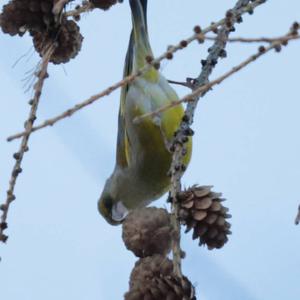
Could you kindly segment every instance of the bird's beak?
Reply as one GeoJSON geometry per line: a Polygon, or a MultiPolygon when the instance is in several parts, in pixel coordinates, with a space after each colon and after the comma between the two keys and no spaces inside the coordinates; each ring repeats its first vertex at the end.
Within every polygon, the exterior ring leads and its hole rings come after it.
{"type": "Polygon", "coordinates": [[[121,201],[119,201],[113,205],[112,210],[112,219],[114,222],[118,222],[118,224],[123,223],[121,222],[125,219],[128,214],[128,210],[121,201]]]}
{"type": "Polygon", "coordinates": [[[111,225],[116,226],[122,224],[123,220],[119,221],[115,221],[113,218],[105,218],[107,222],[111,225]]]}

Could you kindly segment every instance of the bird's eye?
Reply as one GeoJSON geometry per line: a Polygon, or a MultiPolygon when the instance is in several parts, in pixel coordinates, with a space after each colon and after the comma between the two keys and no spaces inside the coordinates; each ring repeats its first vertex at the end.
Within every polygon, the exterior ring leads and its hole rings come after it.
{"type": "Polygon", "coordinates": [[[103,199],[103,203],[104,205],[106,210],[109,212],[112,210],[113,203],[111,198],[110,197],[106,197],[103,199]]]}

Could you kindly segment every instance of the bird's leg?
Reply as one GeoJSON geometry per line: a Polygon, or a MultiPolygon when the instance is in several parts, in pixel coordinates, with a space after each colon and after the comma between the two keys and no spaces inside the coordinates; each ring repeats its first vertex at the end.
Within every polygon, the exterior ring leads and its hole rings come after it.
{"type": "Polygon", "coordinates": [[[298,212],[295,220],[295,224],[298,225],[300,222],[300,204],[298,207],[298,212]]]}
{"type": "Polygon", "coordinates": [[[172,80],[168,80],[168,81],[170,84],[174,84],[184,86],[193,90],[193,88],[195,84],[196,79],[190,78],[186,78],[186,81],[185,82],[181,82],[172,80]]]}
{"type": "Polygon", "coordinates": [[[55,17],[55,21],[56,23],[60,23],[62,16],[62,12],[65,6],[69,1],[70,0],[54,0],[52,12],[53,13],[55,17]]]}

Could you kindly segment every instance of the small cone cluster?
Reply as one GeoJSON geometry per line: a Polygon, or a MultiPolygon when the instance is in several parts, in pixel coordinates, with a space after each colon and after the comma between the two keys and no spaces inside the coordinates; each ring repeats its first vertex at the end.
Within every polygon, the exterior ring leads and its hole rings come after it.
{"type": "Polygon", "coordinates": [[[11,0],[8,4],[4,5],[2,12],[0,15],[0,26],[3,32],[13,36],[16,35],[22,36],[27,30],[33,38],[33,43],[36,51],[37,51],[41,57],[46,51],[50,45],[55,45],[55,51],[51,57],[50,61],[56,64],[67,62],[78,54],[81,48],[83,38],[76,23],[67,19],[64,15],[61,15],[57,21],[53,13],[53,0],[32,0],[28,1],[20,0],[11,0]]]}
{"type": "Polygon", "coordinates": [[[47,46],[54,40],[55,40],[56,46],[55,50],[51,57],[50,61],[55,64],[66,63],[71,59],[76,57],[81,48],[83,39],[82,35],[80,34],[79,27],[74,21],[70,20],[64,20],[64,23],[60,27],[60,29],[57,33],[55,39],[52,37],[50,32],[47,32],[44,34],[40,32],[36,32],[32,35],[33,37],[33,43],[36,50],[41,57],[47,46]]]}
{"type": "Polygon", "coordinates": [[[90,0],[90,1],[93,5],[95,8],[99,8],[105,10],[109,9],[112,6],[117,3],[117,0],[90,0]]]}
{"type": "Polygon", "coordinates": [[[172,261],[166,257],[161,255],[156,255],[140,259],[135,265],[130,277],[130,291],[125,294],[125,300],[160,300],[164,299],[177,300],[186,300],[195,299],[193,287],[187,278],[185,276],[182,281],[174,275],[172,261]]]}
{"type": "Polygon", "coordinates": [[[129,290],[125,295],[125,300],[159,300],[163,299],[178,300],[186,299],[187,300],[194,300],[194,288],[187,278],[180,279],[174,274],[172,261],[166,257],[170,251],[173,237],[173,233],[170,221],[170,216],[165,209],[151,207],[138,209],[133,211],[128,215],[123,223],[123,240],[127,248],[140,258],[136,263],[130,278],[129,290]]]}
{"type": "Polygon", "coordinates": [[[172,231],[170,223],[170,216],[166,210],[153,207],[148,208],[143,208],[136,210],[129,214],[123,223],[123,232],[122,234],[123,240],[128,250],[132,251],[137,257],[145,257],[157,254],[166,255],[171,251],[172,231]]]}
{"type": "Polygon", "coordinates": [[[54,17],[52,13],[53,4],[53,0],[32,0],[28,1],[20,0],[12,0],[7,4],[3,6],[3,10],[0,16],[0,25],[4,33],[10,34],[11,36],[17,35],[22,36],[26,30],[33,31],[37,31],[41,32],[54,25],[54,17]]]}
{"type": "Polygon", "coordinates": [[[231,234],[230,228],[231,224],[226,220],[232,216],[228,214],[228,208],[224,207],[222,203],[225,199],[221,198],[222,194],[213,192],[211,190],[212,186],[194,186],[176,195],[180,205],[180,210],[179,215],[181,223],[187,226],[186,233],[192,229],[193,229],[193,239],[199,238],[199,245],[207,245],[209,250],[222,248],[228,240],[228,235],[231,234]]]}

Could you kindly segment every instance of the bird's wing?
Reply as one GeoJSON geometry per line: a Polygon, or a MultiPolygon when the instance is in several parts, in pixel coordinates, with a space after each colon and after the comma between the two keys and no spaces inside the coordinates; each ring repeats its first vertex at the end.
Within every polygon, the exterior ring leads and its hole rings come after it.
{"type": "MultiPolygon", "coordinates": [[[[130,162],[130,145],[126,131],[125,116],[125,103],[129,85],[123,86],[121,92],[120,106],[119,110],[118,123],[117,149],[116,158],[117,165],[122,168],[128,167],[130,162]]],[[[125,61],[123,76],[124,77],[128,76],[132,71],[133,57],[133,31],[131,34],[125,61]]]]}
{"type": "MultiPolygon", "coordinates": [[[[140,48],[134,49],[138,43],[138,38],[145,42],[146,40],[148,46],[147,19],[147,0],[135,0],[130,2],[133,14],[133,28],[130,37],[130,39],[126,56],[123,77],[125,77],[131,74],[133,70],[134,58],[134,54],[137,59],[140,48]]],[[[127,96],[129,86],[128,84],[122,88],[119,113],[118,124],[117,151],[116,159],[118,167],[125,168],[130,165],[130,156],[131,148],[127,133],[126,134],[125,113],[125,103],[127,96]]],[[[141,56],[143,56],[141,68],[145,63],[144,58],[146,54],[141,56]]],[[[150,46],[147,50],[148,54],[152,54],[150,46]]],[[[157,73],[155,69],[155,75],[157,73]]]]}
{"type": "Polygon", "coordinates": [[[122,168],[124,168],[128,167],[129,163],[129,155],[130,151],[129,147],[130,147],[126,132],[124,115],[122,115],[121,110],[121,108],[120,108],[118,120],[118,129],[117,144],[117,148],[116,161],[118,166],[122,168]]]}

